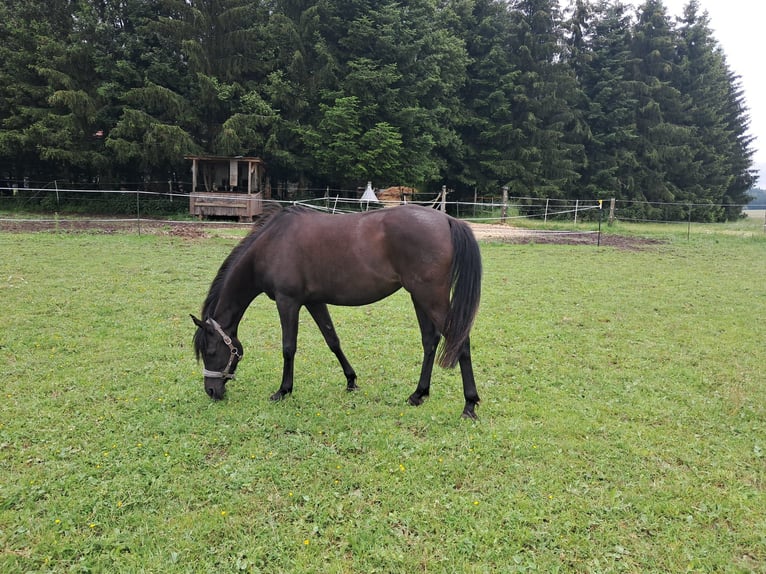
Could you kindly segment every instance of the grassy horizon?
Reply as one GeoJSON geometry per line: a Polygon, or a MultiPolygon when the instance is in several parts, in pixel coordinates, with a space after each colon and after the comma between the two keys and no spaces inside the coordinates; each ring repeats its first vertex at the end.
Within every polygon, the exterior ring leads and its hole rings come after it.
{"type": "Polygon", "coordinates": [[[281,364],[279,321],[273,303],[258,297],[239,329],[246,354],[224,402],[207,399],[190,344],[194,328],[187,314],[197,312],[215,272],[236,241],[231,235],[193,240],[154,235],[0,234],[0,293],[4,308],[0,352],[5,377],[0,435],[0,571],[5,572],[591,572],[766,571],[766,393],[763,376],[766,304],[766,238],[738,232],[693,234],[690,242],[680,230],[661,234],[667,243],[634,252],[586,246],[482,244],[485,271],[482,305],[472,337],[477,384],[482,400],[478,423],[461,420],[462,394],[458,372],[435,369],[431,398],[418,409],[404,404],[416,384],[422,350],[409,297],[401,292],[371,307],[330,309],[346,353],[359,375],[360,393],[346,394],[343,374],[306,312],[301,315],[294,395],[280,404],[267,399],[278,386],[281,364]]]}

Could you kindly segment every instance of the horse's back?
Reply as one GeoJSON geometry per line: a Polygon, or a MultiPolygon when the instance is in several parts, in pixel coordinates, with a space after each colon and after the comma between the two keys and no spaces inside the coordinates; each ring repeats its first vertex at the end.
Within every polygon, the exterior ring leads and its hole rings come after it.
{"type": "Polygon", "coordinates": [[[296,294],[300,293],[308,300],[323,300],[331,304],[358,305],[373,302],[391,294],[403,285],[407,290],[433,288],[437,285],[448,285],[453,252],[448,215],[429,208],[408,205],[361,213],[338,215],[296,210],[268,240],[268,246],[262,243],[262,261],[268,268],[259,270],[272,285],[266,292],[284,290],[296,294]]]}

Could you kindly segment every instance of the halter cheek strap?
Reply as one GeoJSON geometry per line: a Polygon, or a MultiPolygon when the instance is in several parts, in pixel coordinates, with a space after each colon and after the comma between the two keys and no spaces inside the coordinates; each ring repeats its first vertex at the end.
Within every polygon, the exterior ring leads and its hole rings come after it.
{"type": "Polygon", "coordinates": [[[235,375],[231,371],[235,358],[239,359],[243,358],[239,351],[233,343],[231,337],[225,333],[219,323],[212,318],[208,318],[207,321],[222,338],[224,342],[230,349],[230,355],[229,360],[225,368],[221,371],[213,371],[203,368],[203,376],[210,378],[220,378],[226,380],[230,380],[235,378],[235,375]]]}

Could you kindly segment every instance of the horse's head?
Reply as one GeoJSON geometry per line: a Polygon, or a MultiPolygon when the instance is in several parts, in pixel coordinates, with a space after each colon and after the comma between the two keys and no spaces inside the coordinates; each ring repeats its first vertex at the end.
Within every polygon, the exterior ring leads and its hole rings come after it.
{"type": "Polygon", "coordinates": [[[192,315],[192,319],[197,327],[194,339],[194,345],[197,359],[202,359],[204,365],[203,372],[205,392],[212,398],[218,400],[223,399],[225,392],[225,386],[228,380],[233,379],[237,365],[243,355],[242,345],[237,339],[226,334],[218,323],[212,317],[203,322],[192,315]]]}

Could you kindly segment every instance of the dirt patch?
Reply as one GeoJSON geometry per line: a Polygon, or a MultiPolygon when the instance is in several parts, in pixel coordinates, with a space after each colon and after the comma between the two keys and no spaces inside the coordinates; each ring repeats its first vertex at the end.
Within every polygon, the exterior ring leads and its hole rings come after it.
{"type": "Polygon", "coordinates": [[[0,220],[0,232],[20,233],[25,232],[41,232],[113,234],[136,234],[140,233],[178,237],[190,239],[196,239],[210,236],[213,231],[220,231],[217,226],[214,230],[205,224],[192,222],[176,222],[156,220],[141,220],[95,219],[61,219],[57,220],[41,219],[12,220],[8,219],[0,220]]]}
{"type": "Polygon", "coordinates": [[[663,243],[655,239],[609,234],[603,234],[599,235],[597,231],[580,232],[534,230],[522,229],[500,224],[487,224],[471,223],[472,230],[479,241],[497,242],[515,244],[547,244],[608,246],[628,250],[636,250],[663,243]]]}
{"type": "MultiPolygon", "coordinates": [[[[141,233],[170,236],[193,240],[214,236],[220,236],[221,232],[230,231],[234,232],[248,225],[194,222],[179,222],[160,220],[129,220],[91,218],[93,219],[30,219],[20,220],[6,219],[0,220],[0,232],[58,232],[75,233],[82,232],[107,234],[126,233],[141,233]]],[[[570,232],[531,230],[518,228],[500,224],[470,223],[475,236],[479,241],[526,244],[599,245],[629,250],[637,250],[662,243],[654,239],[608,234],[601,234],[600,240],[597,232],[570,232]]]]}

